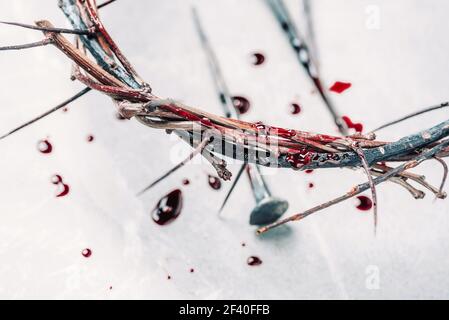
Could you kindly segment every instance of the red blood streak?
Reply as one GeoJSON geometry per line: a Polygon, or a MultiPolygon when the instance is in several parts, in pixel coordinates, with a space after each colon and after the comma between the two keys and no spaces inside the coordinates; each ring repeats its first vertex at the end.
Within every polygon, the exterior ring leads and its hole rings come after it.
{"type": "Polygon", "coordinates": [[[290,154],[286,156],[286,159],[292,167],[294,169],[299,169],[304,166],[311,163],[314,153],[311,152],[306,150],[307,149],[303,149],[298,152],[294,154],[290,154]]]}
{"type": "Polygon", "coordinates": [[[349,129],[353,129],[357,132],[359,132],[359,133],[363,131],[363,125],[360,123],[353,123],[351,119],[349,117],[345,116],[342,117],[343,120],[346,124],[349,129]]]}
{"type": "Polygon", "coordinates": [[[371,199],[365,196],[358,196],[357,198],[359,201],[359,205],[356,206],[356,208],[362,211],[368,211],[372,208],[373,204],[371,199]]]}
{"type": "Polygon", "coordinates": [[[250,266],[258,266],[262,264],[262,260],[258,257],[254,256],[252,256],[247,259],[247,264],[250,266]]]}
{"type": "Polygon", "coordinates": [[[332,91],[340,94],[342,93],[348,89],[353,85],[350,83],[341,82],[337,81],[330,87],[330,91],[332,91]]]}
{"type": "Polygon", "coordinates": [[[39,152],[43,153],[44,154],[48,154],[52,152],[53,148],[52,144],[47,140],[40,140],[37,145],[39,152]]]}
{"type": "Polygon", "coordinates": [[[255,129],[256,133],[257,134],[261,134],[265,135],[266,134],[273,135],[277,135],[281,137],[288,138],[294,137],[297,133],[295,130],[268,126],[263,123],[259,121],[250,125],[255,129]]]}
{"type": "Polygon", "coordinates": [[[159,225],[165,225],[170,223],[177,218],[180,214],[182,209],[183,199],[181,190],[177,189],[162,197],[159,201],[151,213],[153,221],[159,225]]]}

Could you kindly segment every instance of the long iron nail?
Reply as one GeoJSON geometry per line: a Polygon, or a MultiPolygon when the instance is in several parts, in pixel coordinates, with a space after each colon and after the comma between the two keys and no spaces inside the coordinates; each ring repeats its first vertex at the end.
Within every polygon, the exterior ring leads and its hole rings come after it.
{"type": "MultiPolygon", "coordinates": [[[[256,201],[256,205],[250,215],[250,225],[263,225],[272,223],[279,219],[288,209],[288,202],[284,200],[272,197],[267,185],[262,176],[258,165],[247,164],[246,169],[251,185],[252,192],[256,201]]],[[[204,50],[207,56],[211,72],[218,95],[226,117],[231,118],[239,119],[239,115],[232,101],[232,99],[225,81],[215,54],[202,27],[198,13],[195,8],[192,8],[192,13],[195,25],[204,50]]],[[[245,164],[240,170],[237,176],[220,209],[220,212],[226,203],[245,167],[245,164]]]]}
{"type": "Polygon", "coordinates": [[[295,25],[292,20],[286,7],[282,0],[266,0],[282,29],[288,38],[291,46],[295,52],[300,63],[303,67],[311,80],[331,115],[340,132],[344,135],[347,135],[347,129],[341,117],[336,110],[336,109],[324,89],[318,74],[318,70],[311,57],[311,53],[306,43],[299,34],[295,25]]]}

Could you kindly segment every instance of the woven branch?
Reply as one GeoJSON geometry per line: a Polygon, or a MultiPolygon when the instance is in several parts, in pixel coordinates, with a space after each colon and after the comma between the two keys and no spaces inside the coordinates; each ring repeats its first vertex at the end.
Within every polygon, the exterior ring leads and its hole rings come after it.
{"type": "MultiPolygon", "coordinates": [[[[180,128],[184,125],[191,128],[182,132],[175,130],[178,135],[185,137],[187,131],[192,138],[192,122],[198,123],[206,130],[211,130],[222,139],[216,139],[206,148],[214,153],[222,154],[222,150],[234,150],[233,154],[225,153],[224,155],[235,159],[267,166],[277,166],[283,168],[291,168],[303,170],[310,169],[342,167],[361,167],[360,157],[349,146],[354,142],[358,142],[363,149],[367,160],[370,165],[378,162],[399,161],[407,160],[416,155],[419,150],[446,137],[449,133],[449,120],[416,134],[408,136],[395,142],[388,143],[375,141],[372,137],[355,136],[343,138],[269,126],[258,123],[250,123],[242,121],[231,120],[192,108],[171,100],[163,100],[151,94],[145,94],[139,99],[133,99],[132,103],[142,103],[142,108],[134,116],[138,117],[145,125],[160,129],[169,129],[180,128]],[[151,102],[152,109],[149,113],[143,106],[151,102]],[[327,147],[333,148],[336,152],[322,152],[327,147]],[[164,115],[159,116],[158,111],[165,111],[164,115]],[[274,151],[272,145],[278,146],[274,151]]],[[[97,37],[80,36],[81,41],[95,59],[97,65],[122,82],[122,87],[130,87],[137,90],[146,88],[143,83],[139,83],[134,76],[112,61],[109,52],[102,47],[101,38],[97,37]]],[[[59,4],[75,29],[88,30],[92,28],[92,22],[81,18],[86,15],[84,11],[90,1],[86,1],[86,5],[77,4],[77,0],[61,0],[59,4]]],[[[129,97],[114,95],[114,99],[123,105],[123,101],[129,102],[129,97]]],[[[76,57],[70,57],[76,62],[76,57]]]]}

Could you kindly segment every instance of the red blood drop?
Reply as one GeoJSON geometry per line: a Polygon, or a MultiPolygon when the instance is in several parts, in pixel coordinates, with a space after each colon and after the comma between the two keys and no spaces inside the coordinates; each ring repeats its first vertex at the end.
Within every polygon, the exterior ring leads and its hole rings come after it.
{"type": "Polygon", "coordinates": [[[182,185],[189,185],[190,183],[189,179],[183,179],[182,183],[184,184],[182,185]]]}
{"type": "Polygon", "coordinates": [[[52,183],[56,185],[62,182],[62,178],[61,176],[56,174],[57,175],[52,176],[51,181],[52,183]]]}
{"type": "Polygon", "coordinates": [[[265,132],[266,130],[266,125],[259,121],[255,123],[254,122],[254,127],[258,130],[256,131],[260,131],[265,132]]]}
{"type": "Polygon", "coordinates": [[[314,186],[314,183],[309,183],[308,186],[310,189],[314,188],[315,184],[314,186]]]}
{"type": "Polygon", "coordinates": [[[343,120],[346,124],[349,129],[353,129],[357,132],[361,133],[363,130],[363,125],[360,123],[353,123],[351,119],[349,117],[345,116],[342,117],[343,120]]]}
{"type": "Polygon", "coordinates": [[[177,218],[180,214],[182,209],[183,199],[181,190],[177,189],[168,194],[161,198],[152,212],[152,217],[153,221],[159,225],[165,225],[170,223],[177,218]]]}
{"type": "Polygon", "coordinates": [[[86,258],[89,258],[92,254],[92,250],[88,248],[87,248],[82,251],[82,255],[86,258]]]}
{"type": "Polygon", "coordinates": [[[56,197],[63,197],[69,194],[70,190],[70,186],[66,184],[62,183],[63,189],[56,197]]]}
{"type": "Polygon", "coordinates": [[[367,211],[371,209],[373,205],[372,200],[369,198],[365,196],[358,196],[357,199],[359,200],[359,204],[356,208],[362,211],[367,211]]]}
{"type": "Polygon", "coordinates": [[[310,163],[314,154],[305,149],[303,149],[294,154],[290,154],[286,156],[286,159],[292,167],[294,169],[299,169],[304,166],[310,163]]]}
{"type": "Polygon", "coordinates": [[[192,268],[190,269],[190,273],[194,273],[195,270],[192,268]]]}
{"type": "Polygon", "coordinates": [[[258,257],[254,256],[252,256],[247,259],[247,264],[250,266],[258,266],[262,264],[262,260],[258,257]]]}
{"type": "Polygon", "coordinates": [[[90,142],[94,141],[94,136],[93,135],[89,135],[87,138],[87,141],[90,142]]]}
{"type": "Polygon", "coordinates": [[[297,103],[292,103],[291,106],[291,114],[295,115],[300,113],[301,111],[301,106],[297,103]]]}
{"type": "Polygon", "coordinates": [[[43,153],[44,154],[48,154],[52,152],[53,148],[52,144],[47,140],[40,140],[37,145],[39,152],[43,153]]]}
{"type": "Polygon", "coordinates": [[[350,83],[341,82],[337,81],[330,87],[330,91],[332,91],[340,94],[342,93],[348,89],[353,85],[350,83]]]}
{"type": "Polygon", "coordinates": [[[65,184],[63,180],[62,176],[55,174],[51,179],[52,184],[57,185],[61,185],[62,187],[62,191],[57,194],[56,197],[63,197],[67,195],[69,193],[70,189],[69,185],[65,184]]]}
{"type": "Polygon", "coordinates": [[[240,96],[235,96],[231,98],[234,106],[237,110],[239,114],[243,114],[247,113],[250,108],[250,104],[251,105],[248,99],[244,97],[240,96]]]}
{"type": "Polygon", "coordinates": [[[219,190],[221,187],[221,182],[219,178],[211,175],[209,175],[208,178],[208,182],[212,189],[213,188],[215,190],[219,190]]]}
{"type": "Polygon", "coordinates": [[[253,59],[253,65],[258,66],[262,65],[265,61],[265,56],[261,53],[257,52],[252,55],[253,59]]]}
{"type": "Polygon", "coordinates": [[[305,170],[306,175],[307,174],[310,174],[314,172],[314,170],[312,169],[307,169],[309,170],[305,170]]]}

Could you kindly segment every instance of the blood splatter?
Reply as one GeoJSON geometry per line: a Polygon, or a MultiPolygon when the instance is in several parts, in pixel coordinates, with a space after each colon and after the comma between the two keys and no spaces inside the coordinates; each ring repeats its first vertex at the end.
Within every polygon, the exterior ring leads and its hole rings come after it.
{"type": "Polygon", "coordinates": [[[52,152],[53,148],[52,144],[47,140],[40,140],[37,145],[38,151],[44,154],[48,154],[52,152]]]}
{"type": "Polygon", "coordinates": [[[343,116],[342,119],[346,124],[349,129],[353,129],[357,132],[361,133],[363,130],[363,125],[360,123],[355,123],[347,116],[343,116]]]}
{"type": "Polygon", "coordinates": [[[254,256],[252,256],[247,259],[247,264],[250,266],[258,266],[262,264],[262,260],[258,257],[254,256]]]}
{"type": "MultiPolygon", "coordinates": [[[[92,250],[88,248],[84,249],[81,253],[85,258],[89,258],[92,254],[92,250]]],[[[112,287],[111,288],[112,290],[112,287]]]]}
{"type": "Polygon", "coordinates": [[[291,103],[291,114],[296,115],[300,113],[301,111],[301,106],[297,103],[291,103]]]}
{"type": "Polygon", "coordinates": [[[331,86],[329,90],[333,92],[335,92],[339,94],[343,93],[345,91],[351,87],[352,85],[353,84],[349,83],[337,81],[331,86]]]}
{"type": "Polygon", "coordinates": [[[373,204],[371,199],[365,196],[358,196],[357,199],[359,200],[359,204],[355,207],[358,209],[362,211],[368,211],[372,208],[373,204]]]}
{"type": "Polygon", "coordinates": [[[265,61],[266,59],[263,53],[258,52],[253,54],[252,55],[252,61],[253,65],[258,66],[262,65],[265,61]]]}
{"type": "Polygon", "coordinates": [[[65,184],[61,175],[55,174],[51,179],[52,184],[60,186],[62,186],[62,191],[61,191],[55,196],[58,197],[63,197],[67,195],[69,193],[70,189],[69,185],[65,184]]]}
{"type": "Polygon", "coordinates": [[[208,176],[208,182],[212,189],[217,190],[221,189],[221,182],[219,178],[215,176],[209,175],[208,176]]]}
{"type": "Polygon", "coordinates": [[[248,99],[242,96],[234,96],[233,95],[232,100],[234,106],[237,110],[239,114],[243,114],[247,113],[250,108],[250,103],[248,99]]]}
{"type": "Polygon", "coordinates": [[[305,149],[303,149],[294,154],[290,154],[286,156],[286,159],[292,167],[292,168],[297,170],[304,166],[308,164],[312,161],[313,153],[305,149]]]}
{"type": "Polygon", "coordinates": [[[180,215],[182,208],[183,203],[183,199],[181,190],[177,189],[162,197],[159,201],[151,213],[153,221],[159,225],[165,225],[170,223],[174,220],[180,215]]]}

